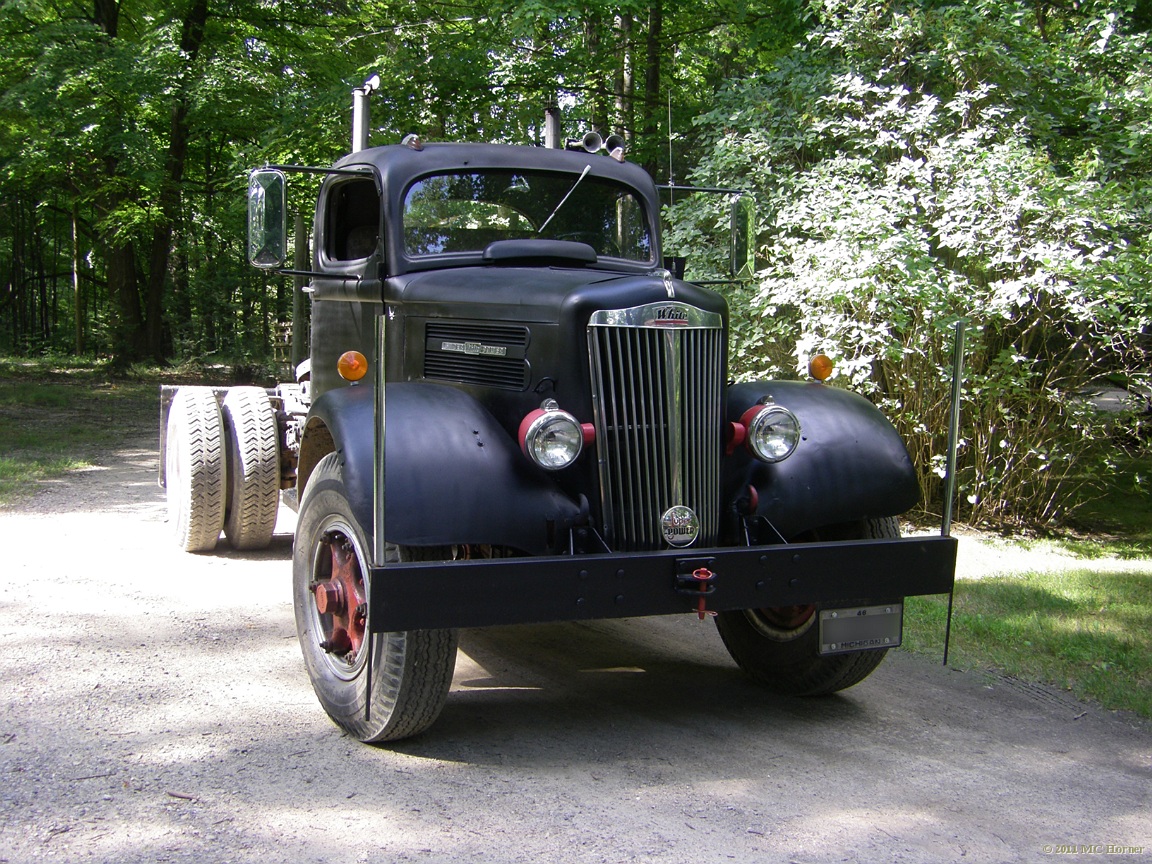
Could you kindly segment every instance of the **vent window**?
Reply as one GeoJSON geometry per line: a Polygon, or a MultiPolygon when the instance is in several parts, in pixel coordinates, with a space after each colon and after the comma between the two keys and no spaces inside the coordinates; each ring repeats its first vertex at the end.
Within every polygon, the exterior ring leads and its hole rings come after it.
{"type": "Polygon", "coordinates": [[[373,179],[356,179],[336,184],[329,193],[326,208],[326,254],[332,260],[343,261],[360,260],[368,257],[378,248],[381,213],[381,201],[373,179]]]}

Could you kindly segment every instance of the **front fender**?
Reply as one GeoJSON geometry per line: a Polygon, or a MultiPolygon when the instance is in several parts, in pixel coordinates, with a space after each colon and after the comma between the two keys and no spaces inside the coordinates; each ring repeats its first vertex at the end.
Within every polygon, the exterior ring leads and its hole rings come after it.
{"type": "MultiPolygon", "coordinates": [[[[534,554],[556,551],[557,543],[582,516],[580,506],[563,493],[552,479],[528,463],[516,444],[485,407],[468,394],[448,386],[409,382],[385,385],[385,534],[389,542],[411,546],[485,544],[508,546],[534,554]]],[[[373,535],[374,455],[374,395],[371,388],[356,386],[327,391],[314,403],[308,423],[325,424],[342,459],[349,503],[369,535],[373,535]]]]}
{"type": "Polygon", "coordinates": [[[919,501],[920,492],[915,470],[904,444],[891,424],[872,404],[858,394],[817,383],[782,381],[738,384],[728,388],[727,420],[737,422],[746,410],[765,396],[794,413],[801,424],[801,440],[795,452],[781,463],[763,464],[740,446],[726,461],[725,486],[729,501],[743,496],[749,485],[756,491],[756,514],[768,520],[785,539],[809,529],[866,518],[894,516],[907,511],[919,501]]]}

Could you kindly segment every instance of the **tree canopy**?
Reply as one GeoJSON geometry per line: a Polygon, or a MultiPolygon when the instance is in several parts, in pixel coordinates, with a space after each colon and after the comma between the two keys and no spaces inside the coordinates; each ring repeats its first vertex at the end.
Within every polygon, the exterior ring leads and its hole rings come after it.
{"type": "Polygon", "coordinates": [[[884,405],[906,436],[932,499],[944,462],[951,338],[958,320],[967,330],[963,499],[966,515],[975,520],[1048,521],[1065,515],[1071,487],[1098,477],[1114,433],[1092,410],[1085,396],[1099,376],[1148,375],[1149,324],[1152,320],[1152,186],[1152,70],[1147,37],[1118,9],[1091,9],[1059,16],[1052,7],[1005,3],[881,4],[826,0],[807,39],[765,72],[730,81],[698,123],[712,132],[697,167],[698,180],[743,185],[761,201],[761,265],[755,282],[736,299],[739,371],[750,376],[796,372],[816,350],[837,357],[840,377],[884,405]]]}
{"type": "Polygon", "coordinates": [[[403,3],[375,0],[353,10],[342,3],[257,4],[234,0],[95,0],[89,9],[50,0],[20,0],[0,7],[0,179],[5,217],[0,233],[0,273],[4,273],[0,350],[109,352],[122,362],[216,352],[263,354],[286,313],[283,287],[270,297],[261,278],[240,266],[241,192],[244,169],[263,162],[328,164],[348,147],[349,90],[375,72],[383,83],[373,107],[375,141],[396,140],[409,131],[429,139],[524,142],[539,140],[546,104],[562,103],[572,123],[618,131],[634,142],[634,157],[667,175],[667,116],[683,130],[733,70],[765,62],[799,33],[800,11],[787,0],[746,4],[723,0],[687,11],[673,4],[519,3],[403,3]]]}

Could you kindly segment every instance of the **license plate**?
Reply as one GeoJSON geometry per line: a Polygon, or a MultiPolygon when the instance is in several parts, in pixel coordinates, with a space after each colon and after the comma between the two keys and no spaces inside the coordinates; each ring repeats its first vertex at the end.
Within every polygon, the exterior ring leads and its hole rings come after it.
{"type": "Polygon", "coordinates": [[[819,638],[821,655],[844,653],[872,649],[895,647],[901,643],[902,629],[902,602],[875,606],[834,609],[824,609],[819,612],[819,638]]]}

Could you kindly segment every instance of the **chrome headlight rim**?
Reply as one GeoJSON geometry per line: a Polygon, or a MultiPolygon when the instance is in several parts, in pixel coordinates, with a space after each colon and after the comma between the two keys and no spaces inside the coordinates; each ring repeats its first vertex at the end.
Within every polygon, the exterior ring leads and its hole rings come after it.
{"type": "Polygon", "coordinates": [[[582,425],[571,413],[558,408],[539,409],[528,415],[522,425],[521,448],[532,463],[545,470],[556,471],[569,467],[576,462],[583,450],[584,434],[582,425]],[[560,443],[559,450],[552,445],[560,443]]]}
{"type": "Polygon", "coordinates": [[[769,464],[775,464],[785,460],[795,452],[801,439],[801,425],[795,414],[785,407],[774,404],[761,404],[749,409],[741,420],[747,431],[746,444],[748,451],[759,460],[769,464]]]}

